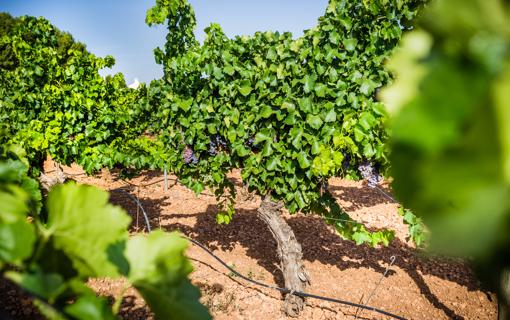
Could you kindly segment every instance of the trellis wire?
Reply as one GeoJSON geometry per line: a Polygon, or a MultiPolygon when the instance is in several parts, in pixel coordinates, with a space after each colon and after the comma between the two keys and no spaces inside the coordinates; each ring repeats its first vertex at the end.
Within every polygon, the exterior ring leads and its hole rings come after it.
{"type": "MultiPolygon", "coordinates": [[[[372,291],[369,296],[365,303],[368,304],[375,293],[379,287],[382,282],[382,281],[387,275],[391,266],[393,265],[396,259],[396,256],[391,256],[390,259],[390,264],[386,267],[385,271],[372,291]]],[[[363,311],[362,309],[358,308],[357,308],[355,316],[355,319],[359,319],[357,318],[362,316],[361,315],[363,311]],[[359,315],[358,316],[358,311],[359,313],[359,315]],[[359,312],[360,310],[362,311],[360,312],[359,312]]]]}

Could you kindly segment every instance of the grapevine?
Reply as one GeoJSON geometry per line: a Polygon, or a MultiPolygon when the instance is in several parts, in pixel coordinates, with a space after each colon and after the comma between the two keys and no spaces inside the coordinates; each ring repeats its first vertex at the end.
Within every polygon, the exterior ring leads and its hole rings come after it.
{"type": "MultiPolygon", "coordinates": [[[[206,38],[202,45],[194,39],[195,23],[194,11],[186,0],[172,1],[159,0],[147,13],[147,24],[166,24],[169,31],[165,47],[155,49],[156,60],[164,68],[164,78],[152,82],[148,90],[148,104],[152,111],[150,121],[154,125],[148,130],[165,148],[168,165],[183,183],[198,193],[208,187],[225,200],[218,216],[218,222],[230,222],[234,209],[235,190],[226,175],[234,169],[240,169],[243,182],[249,190],[282,202],[291,213],[297,212],[347,216],[336,205],[326,199],[331,196],[325,184],[329,177],[338,176],[356,179],[367,178],[371,186],[381,181],[376,168],[386,175],[388,167],[386,142],[389,136],[385,125],[387,117],[384,107],[375,96],[376,91],[391,80],[391,73],[385,68],[385,62],[424,1],[330,1],[326,11],[314,28],[306,31],[302,37],[294,39],[290,33],[258,32],[251,36],[239,36],[229,39],[217,23],[205,28],[206,38]]],[[[392,232],[368,232],[360,223],[334,223],[343,236],[361,243],[377,244],[391,240],[392,232]]]]}

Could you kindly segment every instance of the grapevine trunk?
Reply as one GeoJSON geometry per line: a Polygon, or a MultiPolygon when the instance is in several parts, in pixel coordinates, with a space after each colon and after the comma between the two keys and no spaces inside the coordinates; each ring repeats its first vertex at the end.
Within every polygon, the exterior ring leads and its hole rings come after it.
{"type": "Polygon", "coordinates": [[[500,293],[498,297],[498,309],[499,307],[498,318],[499,320],[508,319],[510,318],[510,270],[507,269],[502,272],[500,278],[500,293]]]}
{"type": "MultiPolygon", "coordinates": [[[[270,196],[266,196],[263,200],[258,210],[258,215],[267,225],[277,243],[278,256],[280,260],[282,272],[286,288],[292,291],[299,291],[303,292],[309,283],[309,277],[302,263],[302,249],[290,227],[282,217],[281,212],[282,205],[271,200],[270,196]]],[[[290,293],[286,295],[284,305],[284,311],[288,316],[297,317],[304,307],[304,299],[290,293]]]]}

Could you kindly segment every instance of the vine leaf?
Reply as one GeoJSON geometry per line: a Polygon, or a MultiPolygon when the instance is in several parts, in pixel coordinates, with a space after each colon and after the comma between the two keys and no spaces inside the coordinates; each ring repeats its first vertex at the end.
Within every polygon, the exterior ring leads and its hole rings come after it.
{"type": "Polygon", "coordinates": [[[27,195],[21,188],[10,186],[4,191],[0,191],[0,268],[4,262],[17,264],[32,254],[32,250],[35,239],[35,230],[33,226],[27,222],[26,215],[28,208],[26,204],[28,199],[27,195]]]}
{"type": "Polygon", "coordinates": [[[55,248],[63,251],[71,260],[74,266],[81,276],[93,276],[97,277],[106,276],[114,277],[118,275],[117,267],[110,261],[109,252],[120,241],[127,238],[128,234],[127,230],[131,218],[125,214],[121,208],[108,204],[108,193],[93,187],[71,183],[64,185],[58,186],[51,191],[48,197],[48,223],[44,231],[46,236],[51,238],[51,243],[55,248]]]}
{"type": "Polygon", "coordinates": [[[248,80],[244,80],[241,84],[240,88],[239,86],[239,91],[243,96],[247,96],[251,93],[252,89],[250,82],[248,80]]]}
{"type": "Polygon", "coordinates": [[[63,289],[65,285],[63,277],[59,274],[53,273],[48,273],[36,272],[32,274],[26,273],[11,272],[7,272],[5,275],[7,278],[16,283],[25,289],[34,294],[49,301],[53,301],[63,289]]]}
{"type": "Polygon", "coordinates": [[[96,319],[113,320],[117,319],[108,304],[108,301],[104,298],[100,298],[90,294],[88,295],[84,295],[78,298],[76,302],[69,306],[65,308],[65,311],[72,316],[79,320],[96,319]]]}
{"type": "Polygon", "coordinates": [[[191,263],[184,257],[184,252],[187,247],[187,242],[177,233],[167,233],[157,230],[147,236],[139,235],[130,239],[127,244],[126,256],[130,264],[130,270],[128,278],[140,293],[156,315],[156,319],[163,319],[167,320],[178,319],[211,319],[207,309],[199,303],[200,294],[198,289],[193,286],[187,277],[192,270],[191,263]]]}

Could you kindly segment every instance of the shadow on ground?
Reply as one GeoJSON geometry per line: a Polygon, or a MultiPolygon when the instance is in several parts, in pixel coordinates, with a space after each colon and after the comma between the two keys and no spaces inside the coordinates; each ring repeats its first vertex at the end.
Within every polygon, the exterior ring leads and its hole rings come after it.
{"type": "MultiPolygon", "coordinates": [[[[320,217],[296,215],[287,219],[303,249],[303,259],[310,262],[317,261],[323,264],[332,265],[342,270],[354,268],[369,268],[383,275],[392,255],[396,257],[394,265],[405,271],[414,281],[423,295],[433,306],[441,310],[451,319],[464,319],[434,296],[421,274],[432,275],[459,284],[471,291],[480,289],[480,285],[469,267],[464,262],[442,258],[424,257],[419,250],[415,250],[396,238],[388,247],[373,248],[366,245],[357,246],[353,242],[342,240],[320,217]]],[[[256,210],[238,209],[233,221],[228,225],[217,225],[216,220],[217,207],[210,204],[205,212],[196,214],[180,214],[164,213],[165,222],[161,225],[160,214],[170,199],[139,199],[148,212],[152,227],[160,226],[167,231],[178,230],[205,245],[212,250],[232,251],[237,244],[244,247],[248,256],[256,260],[258,264],[272,274],[277,284],[283,286],[283,278],[278,263],[276,243],[263,221],[258,218],[256,210]],[[188,217],[196,216],[196,224],[192,227],[179,223],[169,223],[165,221],[188,217]]],[[[362,201],[354,204],[351,209],[363,206],[370,206],[390,201],[380,194],[376,196],[376,191],[357,188],[332,188],[332,192],[340,198],[345,197],[349,199],[376,199],[369,203],[362,201]],[[366,192],[366,197],[359,193],[366,192]],[[352,193],[356,193],[356,197],[352,197],[352,193]]],[[[126,208],[132,215],[136,216],[136,207],[131,200],[121,194],[113,195],[111,201],[126,208]]],[[[146,227],[142,227],[138,218],[138,228],[132,231],[146,230],[146,227]]]]}

